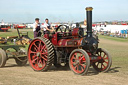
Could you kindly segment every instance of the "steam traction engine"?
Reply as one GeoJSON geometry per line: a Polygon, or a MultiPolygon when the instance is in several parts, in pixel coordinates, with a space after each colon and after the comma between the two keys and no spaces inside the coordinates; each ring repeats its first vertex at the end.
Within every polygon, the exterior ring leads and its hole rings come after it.
{"type": "Polygon", "coordinates": [[[75,28],[72,30],[71,30],[66,26],[65,25],[65,29],[60,29],[64,26],[62,25],[61,25],[56,28],[56,32],[51,36],[48,35],[50,34],[45,33],[43,37],[38,37],[33,40],[30,44],[28,50],[28,59],[31,67],[36,71],[47,71],[52,64],[54,64],[55,67],[60,67],[62,64],[63,62],[63,65],[69,65],[71,70],[76,74],[81,75],[87,74],[88,70],[90,66],[94,66],[92,67],[99,72],[104,72],[108,71],[111,66],[112,62],[112,61],[111,57],[107,51],[101,48],[98,48],[98,37],[93,36],[92,31],[92,7],[88,7],[86,8],[87,16],[87,35],[84,35],[84,30],[81,28],[75,28]]]}

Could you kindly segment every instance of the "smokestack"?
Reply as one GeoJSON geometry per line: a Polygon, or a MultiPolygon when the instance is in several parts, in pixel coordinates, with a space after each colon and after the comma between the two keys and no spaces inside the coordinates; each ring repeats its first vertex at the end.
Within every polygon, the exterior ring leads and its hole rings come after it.
{"type": "Polygon", "coordinates": [[[87,7],[86,10],[87,23],[87,37],[92,37],[92,12],[93,8],[91,7],[87,7]]]}

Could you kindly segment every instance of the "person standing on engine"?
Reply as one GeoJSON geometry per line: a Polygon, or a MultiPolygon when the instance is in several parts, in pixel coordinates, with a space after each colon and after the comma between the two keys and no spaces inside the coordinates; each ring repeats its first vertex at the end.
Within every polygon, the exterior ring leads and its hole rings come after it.
{"type": "Polygon", "coordinates": [[[33,26],[34,38],[41,36],[40,35],[40,33],[39,33],[41,29],[39,21],[39,18],[36,18],[35,20],[35,24],[34,22],[33,26]]]}
{"type": "Polygon", "coordinates": [[[44,34],[46,32],[50,33],[54,32],[54,28],[50,25],[49,21],[46,17],[44,25],[44,34]]]}

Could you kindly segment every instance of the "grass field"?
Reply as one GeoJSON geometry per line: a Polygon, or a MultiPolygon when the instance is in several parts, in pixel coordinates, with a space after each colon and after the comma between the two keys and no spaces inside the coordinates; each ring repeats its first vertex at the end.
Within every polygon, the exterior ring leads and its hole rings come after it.
{"type": "MultiPolygon", "coordinates": [[[[8,32],[0,32],[0,37],[15,36],[18,36],[17,30],[15,29],[12,30],[11,28],[8,32]]],[[[33,37],[33,33],[32,29],[19,29],[20,32],[28,32],[29,35],[32,39],[33,37]]]]}
{"type": "Polygon", "coordinates": [[[111,40],[123,42],[128,42],[128,39],[123,38],[113,37],[109,36],[99,35],[99,38],[102,38],[111,40]]]}
{"type": "MultiPolygon", "coordinates": [[[[36,72],[32,70],[28,64],[27,65],[27,66],[20,67],[16,65],[14,60],[9,60],[4,68],[0,68],[0,85],[28,85],[26,84],[33,85],[37,84],[42,85],[80,85],[127,85],[128,83],[128,39],[124,39],[111,37],[105,36],[99,36],[99,47],[103,48],[108,50],[112,57],[112,66],[108,73],[98,73],[92,68],[89,69],[89,71],[88,75],[84,76],[82,76],[74,75],[71,71],[64,68],[58,69],[53,67],[47,72],[36,72]]],[[[0,37],[12,36],[18,35],[17,34],[16,30],[9,30],[12,32],[0,32],[0,37]]],[[[32,29],[23,30],[25,29],[19,31],[28,31],[31,38],[33,38],[33,34],[32,29]]],[[[27,47],[26,48],[27,50],[27,47]]]]}

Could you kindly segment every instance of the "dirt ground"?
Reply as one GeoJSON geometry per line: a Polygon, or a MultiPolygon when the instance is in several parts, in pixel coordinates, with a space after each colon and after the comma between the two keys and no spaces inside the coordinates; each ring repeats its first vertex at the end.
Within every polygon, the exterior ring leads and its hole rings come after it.
{"type": "Polygon", "coordinates": [[[98,73],[91,67],[89,70],[88,74],[84,76],[75,75],[70,69],[66,68],[62,68],[58,69],[54,67],[50,67],[52,68],[47,72],[37,72],[33,71],[33,69],[28,64],[25,66],[20,67],[16,65],[14,60],[8,60],[6,65],[4,68],[0,68],[0,85],[128,85],[128,43],[127,43],[112,41],[104,39],[100,39],[100,44],[99,46],[106,49],[110,52],[113,59],[113,64],[111,68],[108,73],[98,73]]]}

